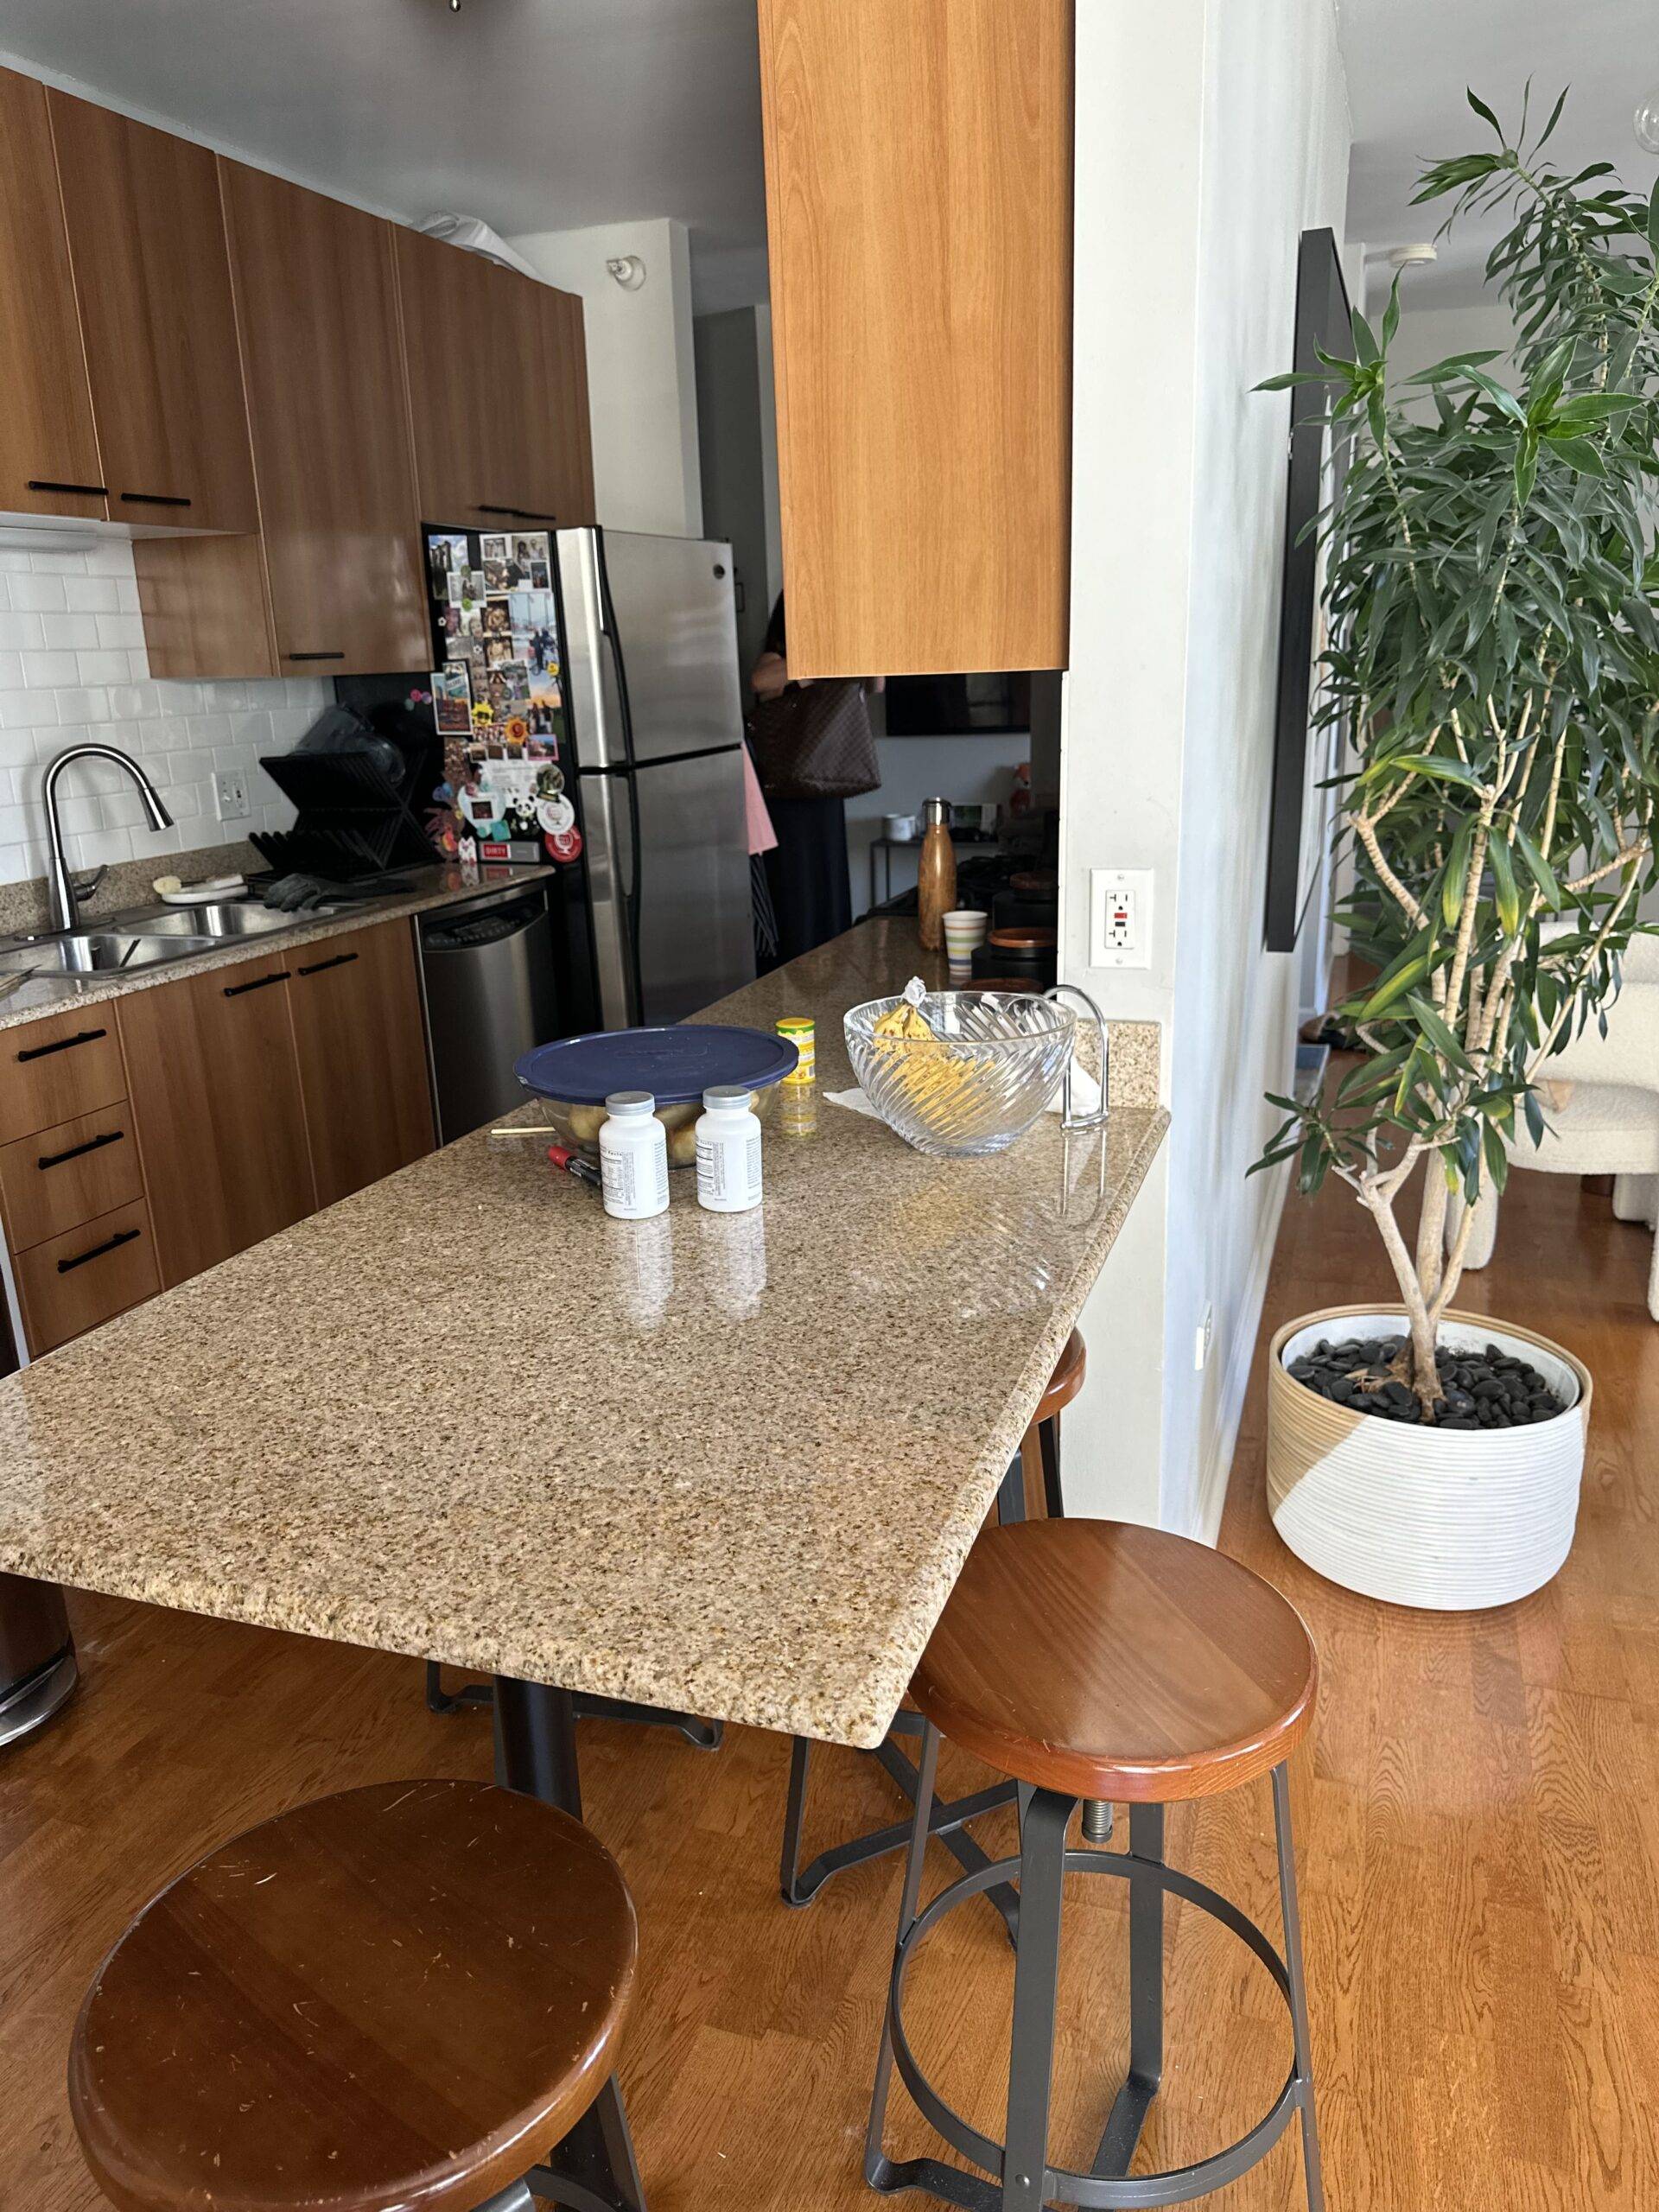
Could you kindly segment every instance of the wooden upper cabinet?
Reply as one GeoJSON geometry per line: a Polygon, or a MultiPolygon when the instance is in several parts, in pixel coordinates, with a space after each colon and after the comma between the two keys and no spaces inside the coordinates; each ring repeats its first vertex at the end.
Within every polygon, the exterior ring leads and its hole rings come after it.
{"type": "Polygon", "coordinates": [[[434,1148],[433,1119],[414,943],[410,921],[394,919],[295,950],[289,999],[317,1205],[327,1205],[402,1167],[434,1148]]]}
{"type": "Polygon", "coordinates": [[[105,518],[107,507],[45,88],[32,78],[0,69],[0,511],[105,518]]]}
{"type": "Polygon", "coordinates": [[[591,448],[584,361],[579,385],[570,373],[569,334],[573,315],[581,353],[581,301],[442,241],[402,228],[396,234],[419,502],[425,522],[476,530],[591,520],[591,448]]]}
{"type": "Polygon", "coordinates": [[[790,669],[799,677],[1058,667],[1067,659],[1073,0],[759,0],[790,669]]]}
{"type": "Polygon", "coordinates": [[[216,157],[203,147],[54,90],[48,94],[111,516],[123,521],[248,533],[257,530],[258,517],[216,157]]]}
{"type": "MultiPolygon", "coordinates": [[[[430,663],[398,316],[391,225],[264,172],[220,158],[278,664],[283,672],[327,675],[421,670],[430,663]]],[[[492,405],[486,334],[474,333],[476,406],[492,405]]]]}

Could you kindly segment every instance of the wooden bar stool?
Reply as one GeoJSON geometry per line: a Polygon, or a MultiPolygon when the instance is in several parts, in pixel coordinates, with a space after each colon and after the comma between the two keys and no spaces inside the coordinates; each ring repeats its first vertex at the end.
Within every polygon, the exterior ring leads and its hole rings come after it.
{"type": "Polygon", "coordinates": [[[419,1780],[329,1796],[273,1819],[213,1852],[151,1901],[100,1966],[73,2032],[69,2066],[70,2108],[86,2160],[103,2194],[125,2212],[531,2212],[531,2195],[584,2212],[643,2212],[643,2198],[611,2069],[636,1967],[632,1899],[611,1855],[577,1821],[533,1798],[480,1783],[419,1780]]]}
{"type": "MultiPolygon", "coordinates": [[[[1060,1411],[1079,1394],[1085,1376],[1086,1354],[1083,1338],[1075,1331],[1069,1336],[1026,1432],[1020,1452],[1011,1461],[998,1491],[997,1513],[1002,1526],[1027,1518],[1026,1468],[1028,1459],[1041,1466],[1047,1514],[1057,1519],[1065,1513],[1060,1479],[1058,1425],[1060,1411]]],[[[822,1853],[802,1870],[799,1859],[811,1749],[810,1739],[797,1737],[794,1740],[780,1863],[780,1891],[786,1904],[806,1906],[832,1875],[906,1846],[910,1834],[909,1816],[822,1853]]],[[[968,1871],[979,1871],[989,1861],[965,1829],[969,1821],[1014,1802],[1012,1784],[1001,1783],[960,1799],[941,1802],[933,1808],[931,1831],[968,1871]]],[[[920,1715],[903,1709],[895,1717],[886,1742],[871,1753],[913,1806],[918,1767],[893,1738],[921,1733],[920,1715]]],[[[1018,1896],[1010,1885],[999,1885],[991,1897],[1012,1933],[1017,1926],[1018,1896]]],[[[1091,1827],[1099,1827],[1100,1815],[1090,1815],[1091,1827]]],[[[1109,1808],[1106,1808],[1104,1831],[1109,1833],[1109,1808]]]]}
{"type": "Polygon", "coordinates": [[[977,1542],[917,1669],[911,1693],[925,1719],[918,1789],[866,2151],[866,2179],[883,2194],[915,2188],[976,2212],[1037,2212],[1052,2201],[1084,2208],[1150,2207],[1182,2202],[1224,2185],[1257,2163],[1298,2115],[1310,2212],[1323,2212],[1286,1761],[1311,1722],[1317,1679],[1316,1653],[1297,1613],[1278,1592],[1238,1564],[1184,1538],[1122,1523],[1047,1520],[988,1531],[977,1542]],[[1163,1897],[1173,1892],[1219,1921],[1257,1957],[1286,1999],[1294,2053],[1285,2085],[1267,2113],[1233,2145],[1181,2170],[1127,2177],[1163,2062],[1163,1897]],[[908,2043],[901,2012],[906,1975],[918,1945],[955,1906],[1014,1878],[1020,1895],[1006,2131],[1001,2143],[973,2128],[932,2088],[908,2043]],[[1063,1876],[1079,1872],[1126,1878],[1129,1887],[1130,2063],[1090,2171],[1077,2173],[1049,2163],[1048,2133],[1063,1876]],[[1231,1789],[1271,1772],[1285,1952],[1219,1893],[1169,1866],[1164,1856],[1164,1806],[1231,1789]],[[922,1910],[920,1891],[941,1734],[1015,1778],[1022,1802],[1020,1854],[958,1878],[922,1910]],[[894,2064],[918,2108],[939,2134],[995,2181],[994,2185],[933,2158],[893,2163],[884,2152],[886,2107],[894,2064]],[[1066,1849],[1067,1827],[1080,1800],[1129,1803],[1128,1850],[1066,1849]]]}

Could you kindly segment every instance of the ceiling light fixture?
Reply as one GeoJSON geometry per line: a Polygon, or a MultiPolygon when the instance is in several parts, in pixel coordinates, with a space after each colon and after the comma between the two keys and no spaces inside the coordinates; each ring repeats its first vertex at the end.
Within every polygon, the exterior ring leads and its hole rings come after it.
{"type": "Polygon", "coordinates": [[[608,272],[620,287],[627,291],[636,291],[643,286],[646,278],[646,267],[640,257],[630,254],[608,258],[606,264],[608,272]]]}
{"type": "Polygon", "coordinates": [[[1396,246],[1389,250],[1386,257],[1390,266],[1400,270],[1414,266],[1433,264],[1438,260],[1438,251],[1431,242],[1418,242],[1396,246]]]}
{"type": "Polygon", "coordinates": [[[1649,153],[1659,155],[1659,87],[1656,87],[1636,108],[1633,121],[1635,134],[1640,144],[1649,153]]]}

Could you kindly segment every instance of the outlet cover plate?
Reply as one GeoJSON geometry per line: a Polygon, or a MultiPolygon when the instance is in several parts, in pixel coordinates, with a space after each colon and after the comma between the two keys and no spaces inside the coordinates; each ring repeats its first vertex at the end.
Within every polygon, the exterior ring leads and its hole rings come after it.
{"type": "Polygon", "coordinates": [[[1154,875],[1152,870],[1096,868],[1090,871],[1090,966],[1101,969],[1145,969],[1150,966],[1154,875]]]}

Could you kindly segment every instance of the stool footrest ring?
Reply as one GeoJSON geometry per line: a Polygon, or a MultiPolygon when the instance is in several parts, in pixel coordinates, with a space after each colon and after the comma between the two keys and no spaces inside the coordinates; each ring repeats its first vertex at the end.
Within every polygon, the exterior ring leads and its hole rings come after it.
{"type": "MultiPolygon", "coordinates": [[[[1270,2109],[1244,2134],[1227,2147],[1184,2168],[1130,2177],[1077,2172],[1051,2165],[1046,2169],[1041,2196],[1090,2212],[1132,2212],[1185,2202],[1231,2182],[1262,2159],[1311,2094],[1311,2083],[1294,2064],[1270,2109]]],[[[1004,2145],[975,2128],[934,2090],[909,2044],[901,2014],[904,1979],[914,1949],[948,1913],[990,1887],[1020,1878],[1021,1861],[1018,1856],[997,1861],[956,1879],[917,1915],[897,1942],[887,2015],[894,2063],[918,2109],[942,2138],[994,2177],[1003,2171],[1004,2145]]],[[[1065,1850],[1064,1872],[1138,1878],[1192,1904],[1233,1933],[1267,1968],[1289,2011],[1293,1998],[1288,1968],[1270,1939],[1230,1900],[1205,1884],[1162,1861],[1126,1851],[1065,1850]]],[[[887,2194],[913,2187],[926,2190],[969,2212],[999,2212],[1002,2188],[935,2160],[919,2159],[896,2164],[880,2153],[867,2162],[866,2177],[872,2187],[887,2194]]]]}

